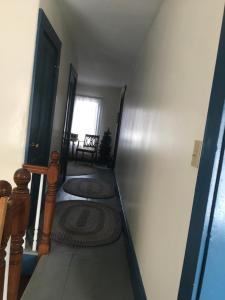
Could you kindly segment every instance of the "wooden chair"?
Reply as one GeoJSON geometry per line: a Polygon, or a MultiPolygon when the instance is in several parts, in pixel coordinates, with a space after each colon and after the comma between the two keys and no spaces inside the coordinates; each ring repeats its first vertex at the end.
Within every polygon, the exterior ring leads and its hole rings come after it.
{"type": "Polygon", "coordinates": [[[80,151],[82,153],[82,157],[84,157],[84,154],[87,153],[91,155],[92,162],[97,159],[98,148],[99,140],[100,136],[98,135],[93,135],[87,134],[86,133],[85,138],[83,142],[83,145],[81,145],[79,144],[83,141],[78,141],[78,145],[76,151],[76,160],[78,160],[78,155],[80,151]]]}

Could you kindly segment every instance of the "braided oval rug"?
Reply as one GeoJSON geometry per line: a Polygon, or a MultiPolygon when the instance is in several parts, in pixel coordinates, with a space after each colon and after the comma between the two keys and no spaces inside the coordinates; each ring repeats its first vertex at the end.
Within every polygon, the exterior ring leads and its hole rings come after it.
{"type": "Polygon", "coordinates": [[[52,234],[51,236],[53,240],[73,247],[91,247],[110,244],[119,238],[121,231],[121,217],[119,212],[109,206],[105,205],[105,204],[88,201],[78,201],[69,201],[59,202],[56,206],[55,215],[53,223],[52,234]]]}
{"type": "Polygon", "coordinates": [[[73,162],[69,162],[67,168],[67,176],[75,176],[88,175],[93,174],[97,172],[97,168],[86,163],[79,163],[72,161],[73,162]]]}
{"type": "Polygon", "coordinates": [[[93,178],[73,178],[66,181],[66,182],[63,186],[63,190],[68,193],[74,195],[86,198],[98,199],[111,198],[116,195],[115,194],[115,189],[113,185],[102,180],[93,178]]]}

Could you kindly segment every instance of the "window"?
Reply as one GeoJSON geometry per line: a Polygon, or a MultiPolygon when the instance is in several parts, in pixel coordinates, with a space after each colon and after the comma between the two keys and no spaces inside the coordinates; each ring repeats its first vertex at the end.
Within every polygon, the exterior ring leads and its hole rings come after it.
{"type": "Polygon", "coordinates": [[[98,134],[100,116],[101,104],[101,100],[97,98],[86,97],[82,96],[77,96],[75,100],[74,112],[73,117],[72,128],[71,132],[78,135],[79,140],[83,141],[85,136],[85,134],[91,134],[95,135],[98,134]]]}

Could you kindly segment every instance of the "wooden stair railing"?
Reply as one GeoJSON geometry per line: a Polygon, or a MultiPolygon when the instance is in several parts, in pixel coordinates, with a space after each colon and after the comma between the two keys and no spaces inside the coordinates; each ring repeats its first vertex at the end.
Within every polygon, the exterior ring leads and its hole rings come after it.
{"type": "Polygon", "coordinates": [[[24,237],[27,229],[30,210],[30,198],[28,186],[31,179],[31,173],[46,175],[48,185],[45,202],[43,228],[40,242],[38,248],[38,252],[39,256],[50,253],[50,236],[54,213],[56,198],[57,185],[59,173],[59,153],[54,151],[51,155],[51,162],[49,167],[45,167],[28,165],[24,165],[22,169],[17,170],[14,175],[14,179],[16,186],[13,190],[10,184],[6,181],[0,181],[0,300],[4,299],[11,300],[17,300],[21,274],[24,237]]]}
{"type": "MultiPolygon", "coordinates": [[[[2,221],[3,225],[3,229],[1,242],[0,247],[0,299],[3,299],[4,288],[5,272],[6,260],[5,262],[6,253],[6,249],[11,231],[10,224],[11,226],[11,209],[12,199],[10,199],[12,191],[12,188],[10,184],[6,181],[0,181],[0,196],[2,200],[3,201],[7,204],[5,217],[2,221]]],[[[8,278],[6,278],[7,282],[8,278]]]]}
{"type": "Polygon", "coordinates": [[[3,202],[7,203],[7,205],[3,230],[2,238],[0,246],[0,299],[17,300],[18,291],[20,282],[23,248],[23,237],[27,228],[29,211],[29,191],[27,187],[31,177],[29,172],[25,169],[19,169],[13,177],[17,187],[12,190],[11,185],[5,181],[0,181],[0,196],[3,202]],[[6,252],[8,246],[8,263],[6,269],[6,252]]]}
{"type": "Polygon", "coordinates": [[[30,208],[30,197],[28,188],[28,184],[31,178],[30,172],[25,169],[21,169],[15,172],[14,179],[17,187],[13,189],[12,196],[12,211],[11,215],[12,219],[11,226],[11,238],[10,255],[9,268],[8,295],[7,300],[16,300],[20,281],[22,263],[23,249],[22,245],[24,241],[23,238],[25,234],[28,225],[28,221],[30,208]]]}
{"type": "MultiPolygon", "coordinates": [[[[54,150],[51,154],[51,161],[49,167],[38,166],[34,165],[24,164],[23,167],[27,170],[33,174],[38,174],[42,176],[41,183],[43,185],[43,177],[46,176],[47,178],[47,189],[44,206],[44,217],[43,224],[40,241],[38,247],[38,255],[40,256],[48,254],[51,246],[51,242],[50,238],[55,208],[56,200],[57,187],[59,175],[59,153],[54,150]]],[[[39,195],[38,199],[36,216],[34,234],[34,249],[36,246],[37,232],[38,232],[40,216],[42,190],[42,186],[39,191],[39,195]]]]}

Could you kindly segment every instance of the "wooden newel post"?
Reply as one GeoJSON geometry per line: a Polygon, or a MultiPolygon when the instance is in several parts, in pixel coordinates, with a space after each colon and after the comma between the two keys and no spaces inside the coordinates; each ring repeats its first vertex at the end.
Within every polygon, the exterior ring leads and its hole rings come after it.
{"type": "Polygon", "coordinates": [[[8,295],[7,300],[16,300],[20,281],[22,260],[23,250],[23,238],[27,229],[29,213],[30,205],[30,199],[28,187],[31,177],[30,172],[25,169],[20,169],[15,172],[14,176],[14,180],[17,186],[17,187],[13,189],[12,196],[12,219],[13,221],[11,227],[11,238],[10,257],[9,268],[8,291],[8,295]]]}
{"type": "Polygon", "coordinates": [[[40,256],[48,254],[50,250],[51,242],[50,237],[51,239],[51,232],[54,213],[56,201],[57,186],[59,174],[59,153],[55,151],[54,150],[51,154],[51,162],[49,168],[48,167],[47,180],[48,188],[46,196],[44,214],[44,219],[42,231],[41,240],[38,247],[38,255],[40,256]]]}
{"type": "MultiPolygon", "coordinates": [[[[0,247],[0,299],[3,299],[4,282],[5,268],[5,259],[6,253],[5,249],[7,245],[11,230],[11,217],[10,212],[11,214],[10,204],[8,204],[8,206],[6,214],[5,223],[2,239],[0,247]]],[[[0,197],[10,197],[12,190],[12,188],[10,184],[6,181],[0,181],[0,197]]]]}

